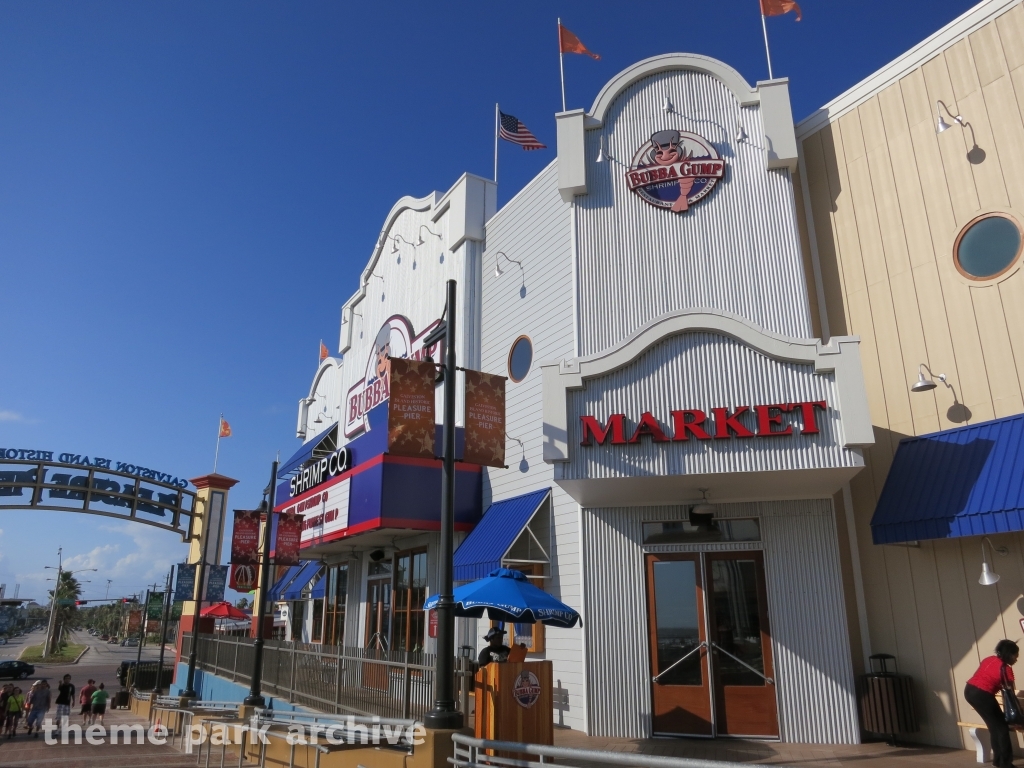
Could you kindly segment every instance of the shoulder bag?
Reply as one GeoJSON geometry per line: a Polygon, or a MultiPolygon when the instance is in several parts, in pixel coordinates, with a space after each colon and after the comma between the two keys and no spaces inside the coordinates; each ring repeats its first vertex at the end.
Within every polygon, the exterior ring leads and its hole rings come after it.
{"type": "Polygon", "coordinates": [[[1003,704],[1003,709],[1005,721],[1010,725],[1024,725],[1024,712],[1014,690],[1013,685],[1009,682],[1006,671],[1005,663],[1001,668],[1001,689],[1003,704]]]}

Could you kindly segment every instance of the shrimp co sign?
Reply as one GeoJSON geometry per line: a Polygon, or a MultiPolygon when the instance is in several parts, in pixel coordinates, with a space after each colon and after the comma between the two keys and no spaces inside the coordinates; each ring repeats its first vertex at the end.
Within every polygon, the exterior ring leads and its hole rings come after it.
{"type": "Polygon", "coordinates": [[[626,180],[629,189],[651,205],[680,213],[687,211],[691,205],[707,196],[724,174],[725,164],[712,144],[702,137],[692,133],[672,129],[657,131],[637,150],[632,159],[626,180]]]}

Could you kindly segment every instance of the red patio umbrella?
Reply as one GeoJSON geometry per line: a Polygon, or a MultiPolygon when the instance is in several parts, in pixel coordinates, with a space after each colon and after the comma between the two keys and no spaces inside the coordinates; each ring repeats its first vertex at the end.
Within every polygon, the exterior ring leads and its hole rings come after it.
{"type": "Polygon", "coordinates": [[[247,619],[251,616],[236,608],[229,603],[225,601],[210,606],[202,610],[200,615],[203,617],[225,618],[234,619],[247,619]]]}

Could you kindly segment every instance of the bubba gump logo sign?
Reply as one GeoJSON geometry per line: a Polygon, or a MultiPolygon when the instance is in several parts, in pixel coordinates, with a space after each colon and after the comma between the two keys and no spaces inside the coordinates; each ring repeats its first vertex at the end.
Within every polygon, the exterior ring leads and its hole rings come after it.
{"type": "Polygon", "coordinates": [[[346,399],[345,424],[345,436],[351,438],[369,429],[367,414],[370,410],[390,398],[390,357],[415,359],[422,360],[429,356],[438,361],[443,355],[443,342],[438,342],[425,349],[421,340],[439,324],[439,320],[434,321],[421,331],[419,335],[414,334],[411,322],[405,316],[395,315],[384,322],[374,340],[367,361],[365,370],[359,381],[349,389],[346,399]]]}
{"type": "Polygon", "coordinates": [[[725,163],[711,143],[697,134],[671,129],[654,132],[649,140],[639,148],[632,158],[626,178],[628,188],[651,205],[679,213],[687,211],[690,206],[707,196],[724,175],[725,163]]]}
{"type": "Polygon", "coordinates": [[[818,418],[820,412],[827,412],[827,401],[805,401],[805,402],[747,406],[711,408],[711,419],[704,410],[694,409],[674,410],[670,412],[671,426],[662,424],[651,412],[643,412],[639,420],[629,427],[625,414],[612,414],[605,423],[590,415],[581,416],[581,446],[587,446],[609,442],[613,445],[639,444],[645,437],[656,443],[678,441],[765,437],[784,437],[796,435],[815,435],[820,433],[818,418]]]}

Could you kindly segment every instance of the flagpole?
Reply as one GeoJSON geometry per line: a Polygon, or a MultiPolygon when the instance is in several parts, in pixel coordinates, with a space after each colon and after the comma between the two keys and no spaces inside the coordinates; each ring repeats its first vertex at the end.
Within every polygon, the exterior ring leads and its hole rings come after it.
{"type": "Polygon", "coordinates": [[[561,33],[561,21],[559,17],[557,21],[559,36],[559,57],[561,84],[562,106],[562,111],[566,112],[565,82],[564,81],[564,55],[562,50],[561,33]]]}
{"type": "Polygon", "coordinates": [[[220,414],[220,419],[218,423],[218,434],[215,455],[215,460],[214,464],[213,473],[216,474],[219,457],[219,444],[220,444],[223,419],[223,413],[220,414]]]}
{"type": "Polygon", "coordinates": [[[498,163],[499,133],[500,113],[499,104],[496,102],[495,109],[495,121],[494,144],[494,182],[497,186],[498,178],[498,163]]]}
{"type": "Polygon", "coordinates": [[[766,23],[766,17],[762,12],[762,24],[765,43],[769,77],[770,80],[773,79],[772,66],[771,62],[766,23]]]}

